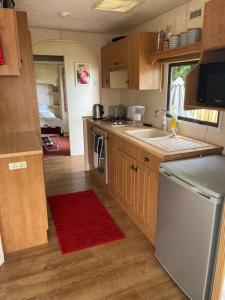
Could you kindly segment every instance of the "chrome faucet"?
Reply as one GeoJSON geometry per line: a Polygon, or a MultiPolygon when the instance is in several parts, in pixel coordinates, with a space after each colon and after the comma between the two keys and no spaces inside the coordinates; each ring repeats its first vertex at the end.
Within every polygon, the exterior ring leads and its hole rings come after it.
{"type": "MultiPolygon", "coordinates": [[[[168,115],[172,118],[176,120],[176,126],[178,127],[177,119],[175,115],[173,115],[170,111],[164,110],[155,110],[154,116],[157,117],[159,117],[160,114],[163,115],[162,122],[162,130],[167,131],[167,120],[166,116],[168,115]]],[[[171,136],[176,136],[176,133],[174,128],[170,128],[170,130],[169,130],[171,134],[171,136]]]]}

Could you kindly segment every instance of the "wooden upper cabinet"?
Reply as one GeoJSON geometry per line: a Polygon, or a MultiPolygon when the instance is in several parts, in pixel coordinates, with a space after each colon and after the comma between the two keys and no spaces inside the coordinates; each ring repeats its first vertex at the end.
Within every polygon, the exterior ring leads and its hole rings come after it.
{"type": "Polygon", "coordinates": [[[109,50],[109,63],[110,69],[112,69],[116,67],[126,67],[127,63],[127,38],[125,38],[113,43],[109,44],[108,48],[109,50]]]}
{"type": "Polygon", "coordinates": [[[101,52],[102,64],[102,88],[110,87],[109,79],[110,77],[110,71],[124,70],[128,70],[128,88],[131,89],[142,90],[161,89],[161,67],[160,63],[151,64],[149,61],[149,54],[156,51],[157,34],[149,32],[141,32],[120,40],[114,43],[109,44],[102,48],[101,52]]]}
{"type": "Polygon", "coordinates": [[[203,50],[213,49],[220,48],[224,48],[225,46],[225,23],[224,19],[225,13],[225,1],[223,0],[211,0],[205,4],[204,24],[203,27],[203,50]]]}
{"type": "Polygon", "coordinates": [[[102,87],[105,88],[109,88],[110,86],[110,78],[109,61],[109,55],[108,46],[104,46],[106,47],[101,48],[101,69],[102,83],[102,87]]]}
{"type": "Polygon", "coordinates": [[[21,62],[19,46],[18,33],[16,10],[3,8],[0,11],[0,39],[2,47],[3,52],[4,64],[0,66],[0,76],[19,76],[20,72],[21,62]]]}
{"type": "Polygon", "coordinates": [[[149,54],[155,52],[157,43],[157,34],[150,32],[139,32],[128,38],[128,73],[129,83],[128,85],[129,89],[146,90],[161,89],[161,67],[160,63],[150,64],[149,59],[149,54]]]}

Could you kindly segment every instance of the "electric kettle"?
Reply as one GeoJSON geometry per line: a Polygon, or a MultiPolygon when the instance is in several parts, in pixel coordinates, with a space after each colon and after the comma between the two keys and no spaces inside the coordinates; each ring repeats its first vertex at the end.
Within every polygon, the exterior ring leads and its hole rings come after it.
{"type": "Polygon", "coordinates": [[[104,112],[104,110],[103,105],[99,104],[94,104],[93,107],[93,119],[102,119],[104,112]]]}

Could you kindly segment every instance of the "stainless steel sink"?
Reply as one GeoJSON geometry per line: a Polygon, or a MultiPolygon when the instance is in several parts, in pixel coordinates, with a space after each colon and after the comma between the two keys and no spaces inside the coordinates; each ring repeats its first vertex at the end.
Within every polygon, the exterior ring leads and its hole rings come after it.
{"type": "Polygon", "coordinates": [[[159,129],[155,128],[150,128],[148,129],[144,129],[132,130],[126,131],[126,135],[127,134],[143,141],[146,141],[146,139],[162,137],[164,137],[168,135],[168,133],[159,129]]]}

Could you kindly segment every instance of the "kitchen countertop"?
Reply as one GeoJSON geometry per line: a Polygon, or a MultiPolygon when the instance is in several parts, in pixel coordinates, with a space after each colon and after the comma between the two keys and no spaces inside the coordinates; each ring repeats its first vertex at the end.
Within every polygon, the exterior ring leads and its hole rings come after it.
{"type": "Polygon", "coordinates": [[[37,154],[41,154],[43,153],[40,141],[36,133],[34,132],[12,132],[14,133],[10,133],[0,134],[0,158],[14,157],[19,156],[24,156],[37,154]]]}
{"type": "MultiPolygon", "coordinates": [[[[156,156],[162,161],[166,161],[185,158],[192,157],[207,155],[214,154],[222,154],[223,147],[207,143],[208,142],[200,141],[205,143],[208,144],[208,147],[190,149],[171,152],[167,152],[163,150],[148,144],[134,137],[127,135],[126,131],[132,130],[136,130],[146,128],[146,129],[151,127],[145,127],[138,128],[130,125],[128,126],[113,126],[108,124],[101,120],[94,120],[90,117],[85,117],[85,119],[92,123],[92,124],[97,126],[111,133],[116,135],[121,138],[137,146],[142,148],[143,150],[147,151],[156,156]]],[[[184,137],[191,140],[198,141],[188,137],[184,137]]]]}

